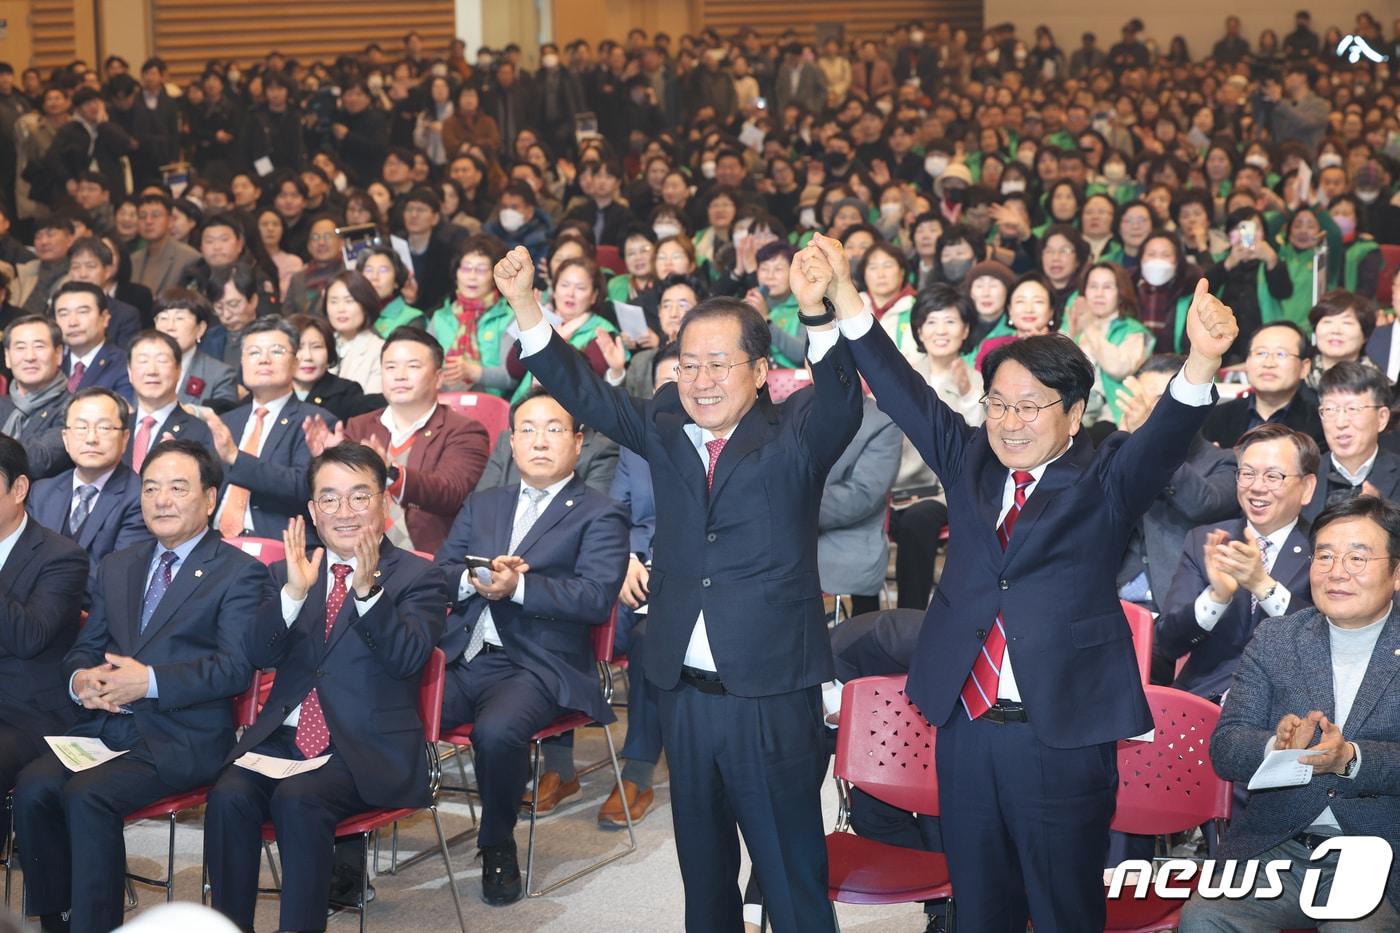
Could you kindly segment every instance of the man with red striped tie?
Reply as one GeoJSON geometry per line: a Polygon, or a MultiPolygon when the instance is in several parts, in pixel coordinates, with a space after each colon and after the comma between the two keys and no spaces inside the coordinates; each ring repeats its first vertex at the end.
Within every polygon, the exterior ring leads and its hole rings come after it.
{"type": "MultiPolygon", "coordinates": [[[[990,354],[984,364],[986,425],[973,430],[911,368],[847,282],[838,289],[837,314],[858,366],[882,408],[901,427],[945,485],[950,518],[948,563],[926,616],[908,677],[908,694],[938,731],[936,750],[942,830],[961,926],[984,933],[1024,933],[1029,915],[1038,932],[1102,930],[1106,913],[1102,875],[1117,784],[1115,742],[1153,728],[1114,582],[1132,527],[1167,483],[1216,397],[1210,383],[1238,330],[1231,310],[1209,295],[1202,279],[1189,310],[1190,357],[1142,429],[1113,435],[1096,448],[1079,430],[1094,378],[1094,367],[1070,338],[1057,334],[1017,340],[990,354]]],[[[837,248],[818,237],[834,269],[847,268],[837,248]]]]}

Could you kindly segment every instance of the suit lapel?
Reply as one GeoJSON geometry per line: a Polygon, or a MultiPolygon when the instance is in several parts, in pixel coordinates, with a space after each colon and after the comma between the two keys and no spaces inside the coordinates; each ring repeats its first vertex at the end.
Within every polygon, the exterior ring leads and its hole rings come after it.
{"type": "Polygon", "coordinates": [[[32,517],[4,564],[0,568],[0,591],[8,593],[12,590],[14,583],[32,560],[40,544],[42,537],[38,530],[40,523],[37,517],[32,517]]]}
{"type": "Polygon", "coordinates": [[[582,481],[576,476],[553,497],[546,508],[538,517],[515,550],[515,555],[524,556],[544,534],[560,522],[575,506],[582,491],[582,481]]]}
{"type": "Polygon", "coordinates": [[[663,448],[683,478],[682,486],[701,503],[705,503],[705,466],[699,459],[694,445],[684,428],[688,420],[684,415],[677,413],[658,414],[657,425],[663,448]]]}
{"type": "MultiPolygon", "coordinates": [[[[408,468],[414,471],[424,469],[424,463],[430,451],[434,451],[442,443],[443,425],[446,419],[446,406],[438,405],[433,414],[417,434],[409,451],[408,468]]],[[[388,448],[390,441],[387,429],[376,421],[374,433],[388,448]]]]}
{"type": "MultiPolygon", "coordinates": [[[[777,412],[764,394],[743,417],[723,448],[715,466],[712,486],[709,490],[709,502],[712,509],[722,490],[741,462],[749,455],[757,451],[771,438],[777,418],[777,412]]],[[[693,460],[700,466],[699,456],[694,456],[693,460]]]]}
{"type": "MultiPolygon", "coordinates": [[[[1068,487],[1076,480],[1093,456],[1093,446],[1082,433],[1073,438],[1070,448],[1061,457],[1050,464],[1032,490],[1016,521],[1005,555],[1007,561],[1012,560],[1033,532],[1038,519],[1060,491],[1068,487]]],[[[1003,491],[1006,477],[1003,473],[1003,491]]],[[[1000,502],[998,498],[998,516],[1000,502]]]]}
{"type": "Polygon", "coordinates": [[[145,589],[150,568],[158,542],[139,547],[130,552],[126,573],[119,573],[119,590],[121,597],[117,606],[126,608],[119,619],[113,619],[109,610],[108,628],[123,649],[134,655],[140,632],[140,621],[145,589]]]}
{"type": "Polygon", "coordinates": [[[1271,569],[1270,577],[1281,582],[1292,592],[1296,592],[1307,583],[1309,574],[1309,547],[1306,534],[1301,521],[1291,531],[1283,543],[1271,569]]]}
{"type": "Polygon", "coordinates": [[[1328,623],[1324,614],[1320,610],[1309,617],[1299,629],[1298,643],[1300,670],[1317,672],[1317,676],[1311,677],[1306,688],[1313,702],[1311,708],[1325,712],[1331,718],[1335,716],[1335,710],[1330,643],[1328,632],[1328,623]]]}
{"type": "MultiPolygon", "coordinates": [[[[322,646],[322,656],[328,654],[351,627],[355,617],[353,582],[353,576],[346,579],[347,594],[330,632],[324,639],[320,639],[317,643],[322,646]]],[[[375,581],[380,583],[392,573],[392,568],[397,562],[400,552],[387,538],[381,538],[379,566],[375,570],[375,581]]],[[[326,585],[326,574],[321,574],[321,600],[317,605],[323,608],[319,616],[324,621],[324,609],[327,596],[326,585]]],[[[390,598],[387,593],[380,598],[390,598]]]]}
{"type": "Polygon", "coordinates": [[[79,530],[77,543],[86,548],[91,548],[94,539],[108,517],[125,499],[134,475],[125,465],[119,463],[116,469],[95,500],[92,509],[79,530]]]}
{"type": "Polygon", "coordinates": [[[1343,729],[1344,735],[1356,733],[1383,696],[1388,695],[1390,683],[1400,671],[1400,620],[1392,610],[1377,641],[1343,729]]]}
{"type": "Polygon", "coordinates": [[[174,618],[180,608],[202,585],[207,574],[205,566],[218,556],[217,548],[221,546],[221,537],[211,529],[199,542],[179,568],[168,589],[162,597],[144,631],[140,631],[140,602],[144,595],[139,596],[135,623],[138,630],[135,650],[139,651],[146,646],[167,622],[174,618]]]}

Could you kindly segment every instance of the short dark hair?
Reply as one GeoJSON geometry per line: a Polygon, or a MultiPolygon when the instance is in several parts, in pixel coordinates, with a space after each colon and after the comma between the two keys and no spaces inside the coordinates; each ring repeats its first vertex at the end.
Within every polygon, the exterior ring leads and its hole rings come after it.
{"type": "Polygon", "coordinates": [[[336,349],[336,336],[327,319],[319,315],[303,314],[298,314],[284,319],[295,330],[298,336],[293,342],[294,351],[299,349],[301,335],[308,329],[315,329],[323,340],[326,346],[328,357],[327,364],[328,368],[334,367],[340,362],[336,349]]]}
{"type": "Polygon", "coordinates": [[[1314,549],[1321,531],[1328,525],[1338,521],[1355,518],[1370,519],[1381,527],[1387,534],[1387,555],[1390,559],[1390,569],[1392,573],[1400,559],[1400,507],[1382,498],[1369,495],[1360,495],[1343,500],[1327,507],[1313,521],[1309,530],[1309,546],[1314,549]]]}
{"type": "Polygon", "coordinates": [[[1310,436],[1276,422],[1269,422],[1257,426],[1245,432],[1236,442],[1233,448],[1238,460],[1251,445],[1285,439],[1292,442],[1298,454],[1301,472],[1305,475],[1316,473],[1320,463],[1321,455],[1316,441],[1310,436]]]}
{"type": "Polygon", "coordinates": [[[1013,361],[1024,367],[1039,382],[1059,394],[1063,410],[1068,413],[1076,403],[1087,402],[1095,380],[1095,369],[1074,340],[1064,333],[1053,333],[1017,339],[1004,344],[989,353],[983,363],[984,384],[990,389],[998,368],[1006,361],[1013,361]]]}
{"type": "Polygon", "coordinates": [[[410,325],[404,325],[393,330],[384,340],[380,353],[381,358],[391,345],[402,342],[412,342],[428,347],[435,367],[439,369],[444,365],[445,355],[442,347],[438,340],[419,327],[410,325]]]}
{"type": "Polygon", "coordinates": [[[4,435],[0,435],[0,476],[4,477],[7,490],[12,489],[17,478],[21,477],[30,478],[30,465],[28,455],[24,447],[19,441],[4,435]]]}
{"type": "Polygon", "coordinates": [[[370,473],[374,478],[377,489],[381,492],[387,487],[387,467],[382,457],[368,446],[359,443],[346,441],[327,448],[319,455],[313,458],[308,467],[307,484],[312,496],[315,496],[315,480],[320,469],[327,464],[335,464],[351,470],[360,470],[370,473]]]}
{"type": "MultiPolygon", "coordinates": [[[[435,213],[441,213],[441,199],[431,188],[424,186],[416,186],[402,196],[401,206],[405,207],[411,203],[418,203],[427,206],[435,213]]],[[[408,163],[412,165],[412,160],[408,163]]]]}
{"type": "Polygon", "coordinates": [[[1344,361],[1335,364],[1321,375],[1317,394],[1321,399],[1331,393],[1359,394],[1369,392],[1374,404],[1389,408],[1393,395],[1391,384],[1385,373],[1374,366],[1362,362],[1344,361]]]}
{"type": "Polygon", "coordinates": [[[73,294],[85,294],[91,296],[95,301],[99,312],[108,310],[109,302],[107,295],[101,288],[93,284],[85,282],[69,281],[63,284],[55,291],[50,299],[49,305],[50,309],[56,308],[57,301],[64,295],[73,294]]]}
{"type": "Polygon", "coordinates": [[[155,192],[150,192],[139,196],[136,201],[137,207],[153,204],[161,205],[168,213],[173,212],[174,206],[174,200],[167,195],[155,192]]]}
{"type": "Polygon", "coordinates": [[[244,339],[258,333],[271,332],[279,332],[288,338],[293,354],[299,347],[300,331],[293,326],[289,320],[270,316],[268,317],[257,318],[248,325],[243,332],[244,339]]]}
{"type": "Polygon", "coordinates": [[[201,442],[184,439],[160,441],[150,450],[142,464],[140,474],[142,479],[155,461],[162,456],[170,454],[182,454],[192,457],[197,463],[201,489],[219,489],[223,480],[223,469],[219,462],[201,442]]]}
{"type": "Polygon", "coordinates": [[[1350,311],[1354,314],[1361,328],[1364,338],[1369,338],[1377,326],[1377,310],[1375,304],[1363,295],[1340,289],[1335,289],[1324,294],[1309,312],[1308,319],[1310,326],[1315,330],[1319,322],[1328,317],[1340,315],[1350,311]]]}
{"type": "MultiPolygon", "coordinates": [[[[508,423],[512,432],[514,428],[516,412],[526,403],[539,398],[555,398],[546,388],[538,386],[523,397],[513,402],[510,407],[508,423]]],[[[581,432],[583,427],[566,408],[575,433],[581,432]]]]}
{"type": "Polygon", "coordinates": [[[151,311],[152,320],[158,317],[162,312],[170,310],[187,310],[194,314],[199,322],[209,324],[213,319],[213,312],[210,302],[199,292],[186,288],[176,287],[165,290],[152,306],[151,311]]]}
{"type": "Polygon", "coordinates": [[[740,326],[740,347],[751,363],[761,359],[767,359],[771,350],[771,336],[766,319],[750,305],[740,299],[724,296],[715,296],[704,300],[686,312],[681,322],[676,342],[679,347],[682,343],[685,331],[695,321],[725,318],[733,320],[740,326]]]}
{"type": "Polygon", "coordinates": [[[100,386],[89,386],[69,396],[65,403],[63,411],[63,419],[66,425],[68,412],[76,403],[91,398],[103,398],[112,402],[117,408],[119,422],[124,429],[127,425],[131,415],[130,405],[126,400],[108,388],[100,386]]]}
{"type": "Polygon", "coordinates": [[[651,372],[652,381],[654,382],[661,365],[668,360],[678,364],[679,360],[679,345],[675,342],[671,342],[657,350],[652,359],[651,372]]]}
{"type": "Polygon", "coordinates": [[[1174,374],[1180,371],[1187,361],[1185,355],[1172,353],[1161,353],[1150,356],[1138,369],[1134,375],[1140,376],[1151,374],[1174,374]]]}
{"type": "Polygon", "coordinates": [[[127,347],[128,356],[134,355],[135,348],[138,344],[150,342],[160,343],[173,354],[174,359],[178,362],[182,359],[182,353],[176,339],[168,334],[154,329],[145,329],[140,331],[132,338],[127,347]]]}
{"type": "Polygon", "coordinates": [[[44,315],[28,314],[11,321],[4,331],[3,344],[7,350],[10,345],[11,337],[16,329],[22,326],[34,324],[40,324],[47,328],[51,341],[56,347],[61,347],[63,343],[61,330],[53,319],[44,315]]]}
{"type": "Polygon", "coordinates": [[[1295,334],[1299,342],[1299,356],[1303,359],[1310,359],[1310,341],[1308,336],[1297,323],[1287,320],[1277,320],[1262,324],[1250,338],[1249,345],[1251,350],[1255,339],[1267,329],[1279,328],[1291,331],[1295,334]]]}
{"type": "Polygon", "coordinates": [[[969,331],[961,350],[966,351],[972,349],[969,345],[978,317],[975,306],[969,295],[959,288],[945,283],[932,283],[919,291],[910,316],[910,330],[920,353],[927,353],[918,334],[931,313],[949,309],[956,310],[969,331]]]}
{"type": "Polygon", "coordinates": [[[112,250],[101,238],[94,236],[79,238],[71,245],[68,251],[69,260],[82,253],[90,254],[95,258],[105,267],[110,265],[114,262],[115,256],[112,250]]]}

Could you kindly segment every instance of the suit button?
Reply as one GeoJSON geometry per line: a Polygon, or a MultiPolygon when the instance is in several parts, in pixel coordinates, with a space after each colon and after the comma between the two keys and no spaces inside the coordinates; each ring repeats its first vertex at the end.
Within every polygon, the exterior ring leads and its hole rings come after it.
{"type": "Polygon", "coordinates": [[[1009,590],[1009,581],[1005,579],[1001,579],[999,582],[999,586],[1001,590],[1009,590]]]}
{"type": "Polygon", "coordinates": [[[711,579],[707,577],[708,578],[703,578],[701,582],[703,587],[707,588],[711,586],[711,579]]]}
{"type": "Polygon", "coordinates": [[[323,670],[317,670],[315,673],[315,677],[319,679],[324,677],[327,673],[323,670]]]}
{"type": "Polygon", "coordinates": [[[282,711],[283,717],[291,713],[292,707],[289,705],[284,705],[282,711]]]}
{"type": "Polygon", "coordinates": [[[985,640],[986,636],[986,630],[981,628],[980,628],[976,630],[976,638],[979,642],[985,640]]]}
{"type": "Polygon", "coordinates": [[[717,539],[717,534],[712,532],[707,535],[707,541],[711,543],[715,542],[717,539]]]}
{"type": "Polygon", "coordinates": [[[1335,788],[1327,790],[1327,796],[1330,798],[1335,798],[1336,794],[1335,788]]]}

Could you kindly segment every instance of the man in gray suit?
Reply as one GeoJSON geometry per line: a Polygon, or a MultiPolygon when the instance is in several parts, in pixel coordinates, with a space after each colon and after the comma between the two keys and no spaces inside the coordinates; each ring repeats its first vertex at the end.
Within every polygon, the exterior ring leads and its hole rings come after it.
{"type": "Polygon", "coordinates": [[[851,596],[853,615],[877,611],[888,566],[888,540],[885,530],[888,497],[899,468],[903,435],[886,414],[880,411],[871,397],[864,398],[862,422],[858,432],[827,475],[819,511],[818,566],[823,592],[851,596]]]}
{"type": "MultiPolygon", "coordinates": [[[[1306,917],[1299,905],[1305,873],[1318,873],[1311,899],[1335,908],[1344,884],[1355,902],[1374,889],[1358,881],[1359,873],[1376,868],[1376,858],[1355,854],[1339,857],[1331,836],[1380,836],[1392,850],[1400,847],[1400,741],[1400,621],[1391,603],[1400,587],[1400,509],[1373,496],[1358,496],[1326,509],[1312,525],[1311,583],[1317,607],[1262,623],[1244,653],[1211,741],[1210,754],[1218,774],[1231,781],[1248,782],[1268,752],[1277,749],[1310,749],[1299,761],[1313,767],[1308,783],[1254,794],[1223,836],[1220,859],[1291,860],[1291,868],[1281,873],[1283,895],[1236,900],[1191,898],[1178,926],[1182,933],[1270,930],[1317,926],[1323,930],[1343,928],[1306,917]],[[1347,862],[1348,872],[1333,886],[1340,862],[1347,862]]],[[[1355,912],[1368,914],[1343,925],[1349,933],[1378,933],[1400,928],[1400,870],[1392,860],[1378,905],[1358,904],[1355,912]]]]}
{"type": "Polygon", "coordinates": [[[1319,387],[1319,412],[1329,451],[1320,462],[1315,493],[1302,512],[1304,519],[1312,520],[1327,507],[1358,495],[1374,495],[1392,501],[1400,501],[1400,454],[1379,446],[1379,436],[1389,423],[1392,392],[1389,380],[1380,369],[1357,362],[1342,362],[1323,373],[1319,387]]]}
{"type": "Polygon", "coordinates": [[[172,234],[173,201],[165,195],[152,193],[140,197],[137,203],[139,232],[146,246],[132,254],[131,259],[133,280],[147,287],[157,299],[165,290],[178,284],[189,266],[201,257],[197,250],[175,239],[172,234]]]}
{"type": "Polygon", "coordinates": [[[826,101],[826,76],[801,44],[794,42],[787,46],[774,83],[774,89],[777,106],[774,112],[781,113],[788,104],[797,104],[812,113],[819,113],[824,109],[826,101]]]}

